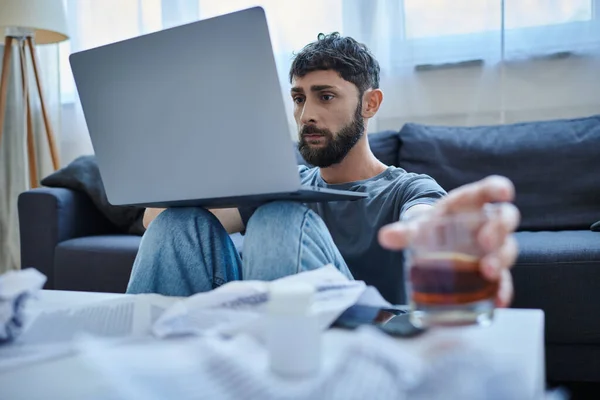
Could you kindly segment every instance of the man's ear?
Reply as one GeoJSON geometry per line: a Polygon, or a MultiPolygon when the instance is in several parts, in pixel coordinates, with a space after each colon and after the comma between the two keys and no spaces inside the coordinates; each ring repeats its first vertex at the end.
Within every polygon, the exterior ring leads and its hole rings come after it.
{"type": "Polygon", "coordinates": [[[363,95],[363,109],[362,114],[363,118],[370,118],[374,117],[378,110],[383,100],[383,94],[382,90],[378,89],[368,89],[363,95]]]}

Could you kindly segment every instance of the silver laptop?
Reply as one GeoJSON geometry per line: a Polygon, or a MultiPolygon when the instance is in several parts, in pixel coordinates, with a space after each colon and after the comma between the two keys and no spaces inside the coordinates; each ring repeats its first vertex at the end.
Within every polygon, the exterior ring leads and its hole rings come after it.
{"type": "Polygon", "coordinates": [[[364,193],[301,186],[290,127],[288,121],[264,11],[260,6],[72,54],[70,62],[94,150],[109,202],[114,205],[137,205],[149,207],[199,206],[219,208],[262,203],[275,200],[295,200],[306,202],[354,200],[366,197],[364,193]]]}

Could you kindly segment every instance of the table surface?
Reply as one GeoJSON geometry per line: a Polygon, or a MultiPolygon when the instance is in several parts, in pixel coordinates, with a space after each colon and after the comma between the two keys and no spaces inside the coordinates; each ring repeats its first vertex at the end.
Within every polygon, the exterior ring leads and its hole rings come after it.
{"type": "MultiPolygon", "coordinates": [[[[520,370],[529,385],[528,391],[532,398],[538,398],[545,389],[544,328],[544,313],[540,310],[510,309],[500,309],[495,312],[493,324],[488,327],[473,326],[430,330],[417,338],[397,340],[400,346],[408,346],[419,351],[426,351],[432,344],[441,339],[482,345],[492,353],[502,357],[520,370]]],[[[99,398],[106,383],[100,379],[90,370],[85,368],[75,354],[57,359],[19,367],[14,370],[0,373],[0,399],[46,399],[55,398],[68,399],[99,398]]],[[[119,298],[123,294],[56,291],[41,291],[38,297],[31,305],[31,309],[44,310],[67,306],[91,304],[95,302],[119,298]]]]}

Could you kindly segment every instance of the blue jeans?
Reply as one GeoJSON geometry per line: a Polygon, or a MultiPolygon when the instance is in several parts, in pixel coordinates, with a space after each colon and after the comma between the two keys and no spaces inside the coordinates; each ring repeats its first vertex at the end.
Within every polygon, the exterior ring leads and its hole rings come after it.
{"type": "Polygon", "coordinates": [[[127,293],[156,293],[172,296],[188,296],[213,289],[233,280],[272,280],[300,272],[318,268],[331,263],[352,280],[352,275],[321,218],[306,206],[291,202],[274,202],[259,207],[249,220],[245,235],[242,260],[229,235],[215,216],[204,208],[174,208],[163,211],[150,225],[142,238],[141,245],[132,270],[127,293]]]}

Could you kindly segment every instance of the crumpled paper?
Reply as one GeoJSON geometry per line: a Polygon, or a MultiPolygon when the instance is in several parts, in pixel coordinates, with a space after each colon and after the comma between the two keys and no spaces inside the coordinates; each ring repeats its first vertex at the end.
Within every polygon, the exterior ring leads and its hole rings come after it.
{"type": "Polygon", "coordinates": [[[25,317],[24,306],[27,300],[33,297],[43,286],[47,279],[45,275],[33,268],[29,268],[18,271],[10,271],[0,276],[0,344],[12,341],[21,333],[25,323],[25,317]]]}
{"type": "Polygon", "coordinates": [[[333,265],[329,264],[320,268],[284,277],[271,282],[259,281],[232,281],[212,291],[199,293],[177,302],[161,315],[152,328],[153,334],[159,338],[176,337],[184,335],[211,335],[234,336],[244,332],[259,338],[263,337],[266,306],[269,301],[269,285],[285,282],[291,283],[296,282],[312,285],[317,290],[309,312],[317,318],[321,329],[326,330],[342,312],[354,304],[366,304],[382,307],[391,307],[374,287],[369,287],[362,281],[350,280],[333,265]]]}

